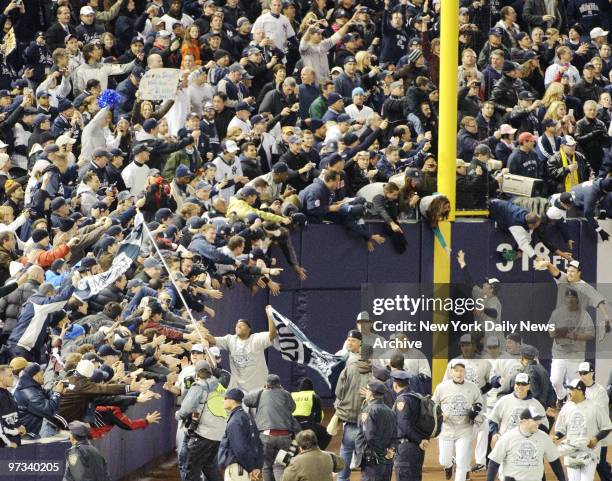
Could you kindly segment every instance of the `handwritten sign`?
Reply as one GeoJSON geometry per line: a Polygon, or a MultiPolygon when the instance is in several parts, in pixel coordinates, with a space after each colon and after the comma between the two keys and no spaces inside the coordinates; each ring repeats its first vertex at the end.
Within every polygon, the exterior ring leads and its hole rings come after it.
{"type": "Polygon", "coordinates": [[[162,68],[160,69],[154,69],[147,71],[141,80],[139,86],[140,98],[144,100],[161,101],[175,98],[180,78],[180,69],[162,68]]]}

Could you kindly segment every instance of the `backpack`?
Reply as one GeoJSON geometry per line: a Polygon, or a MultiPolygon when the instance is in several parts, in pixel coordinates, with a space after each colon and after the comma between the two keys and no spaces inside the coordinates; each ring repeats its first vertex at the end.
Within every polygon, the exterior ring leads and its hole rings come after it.
{"type": "Polygon", "coordinates": [[[431,438],[437,437],[440,433],[443,419],[442,409],[440,405],[432,400],[431,396],[427,396],[417,393],[412,392],[407,395],[419,400],[420,410],[418,419],[415,425],[415,429],[418,434],[424,437],[431,438]]]}

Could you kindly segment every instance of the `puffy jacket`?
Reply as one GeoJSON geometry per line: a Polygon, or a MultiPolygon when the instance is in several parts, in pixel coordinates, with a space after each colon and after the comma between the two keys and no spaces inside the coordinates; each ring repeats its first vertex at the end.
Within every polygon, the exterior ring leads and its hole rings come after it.
{"type": "Polygon", "coordinates": [[[4,297],[0,298],[0,318],[5,321],[1,332],[9,333],[13,330],[17,322],[22,306],[38,289],[40,285],[36,280],[29,280],[14,291],[4,297]]]}
{"type": "Polygon", "coordinates": [[[19,379],[13,395],[18,406],[19,422],[26,427],[28,434],[30,434],[38,436],[44,418],[50,419],[56,415],[59,408],[60,399],[61,395],[56,392],[46,390],[29,375],[23,373],[19,379]]]}
{"type": "Polygon", "coordinates": [[[115,285],[110,285],[102,290],[100,293],[88,300],[91,307],[91,312],[99,312],[103,310],[105,305],[110,302],[116,302],[120,303],[123,299],[125,295],[125,293],[115,285]]]}
{"type": "Polygon", "coordinates": [[[364,399],[360,393],[360,389],[366,387],[369,380],[372,375],[372,367],[370,362],[361,360],[347,366],[341,373],[335,391],[336,399],[336,413],[340,420],[353,423],[357,423],[357,419],[364,399]]]}

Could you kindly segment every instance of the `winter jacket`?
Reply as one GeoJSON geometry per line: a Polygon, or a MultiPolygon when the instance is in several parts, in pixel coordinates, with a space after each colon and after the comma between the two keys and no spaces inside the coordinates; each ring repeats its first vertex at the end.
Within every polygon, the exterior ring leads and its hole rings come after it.
{"type": "MultiPolygon", "coordinates": [[[[92,426],[91,435],[92,439],[97,439],[102,437],[106,434],[111,431],[114,426],[118,426],[122,430],[134,430],[147,428],[149,424],[145,418],[130,419],[122,410],[119,406],[110,405],[108,406],[96,406],[95,417],[96,419],[94,428],[92,426]]],[[[132,404],[136,402],[136,397],[130,396],[123,396],[127,398],[131,397],[134,400],[132,404]]]]}
{"type": "Polygon", "coordinates": [[[0,285],[4,284],[9,277],[10,277],[9,272],[10,262],[19,260],[19,256],[16,252],[7,250],[0,246],[0,285]]]}
{"type": "Polygon", "coordinates": [[[555,16],[555,21],[551,24],[543,20],[543,16],[548,14],[546,6],[546,0],[526,0],[523,7],[522,17],[531,30],[536,27],[539,27],[546,31],[546,29],[551,27],[556,28],[560,31],[565,31],[567,18],[565,8],[567,2],[561,1],[557,1],[557,6],[555,16]]]}
{"type": "Polygon", "coordinates": [[[372,367],[369,361],[359,360],[345,368],[341,373],[339,377],[335,392],[336,398],[336,413],[341,421],[356,423],[364,399],[359,390],[366,387],[372,374],[372,367]]]}
{"type": "Polygon", "coordinates": [[[219,467],[223,469],[232,464],[237,463],[248,472],[259,469],[263,466],[263,457],[257,454],[262,451],[254,448],[255,445],[261,444],[257,427],[249,415],[239,406],[232,411],[229,416],[225,432],[220,444],[217,458],[219,467]]]}
{"type": "Polygon", "coordinates": [[[68,423],[74,420],[79,420],[83,421],[85,418],[89,402],[100,396],[126,394],[128,391],[128,386],[124,384],[107,384],[95,383],[84,377],[78,374],[68,377],[69,384],[68,388],[62,393],[58,414],[64,418],[68,423]]]}
{"type": "Polygon", "coordinates": [[[38,435],[42,426],[43,418],[52,419],[57,413],[61,395],[56,392],[46,390],[29,375],[22,373],[13,394],[15,400],[18,406],[19,418],[19,422],[26,427],[28,434],[34,435],[38,435]]]}
{"type": "Polygon", "coordinates": [[[150,150],[150,157],[147,166],[151,169],[155,168],[156,169],[161,170],[165,164],[168,155],[179,150],[192,143],[193,143],[193,137],[189,135],[177,142],[169,142],[156,138],[149,138],[137,143],[144,143],[150,150]]]}
{"type": "Polygon", "coordinates": [[[40,350],[47,339],[47,331],[49,320],[49,315],[62,309],[74,291],[72,284],[68,284],[64,289],[54,296],[47,297],[37,294],[32,295],[28,301],[23,305],[15,326],[8,340],[9,345],[17,345],[31,352],[40,350]]]}
{"type": "Polygon", "coordinates": [[[189,168],[193,172],[195,172],[201,168],[203,163],[200,154],[197,149],[194,149],[191,155],[184,149],[182,149],[171,154],[168,158],[163,168],[162,175],[165,181],[169,182],[174,179],[176,170],[179,165],[184,165],[189,168]]]}
{"type": "Polygon", "coordinates": [[[577,122],[574,137],[578,143],[578,147],[580,151],[588,161],[595,174],[598,175],[603,159],[604,153],[603,149],[610,146],[610,138],[607,132],[607,128],[603,122],[597,119],[590,120],[585,117],[577,122]]]}
{"type": "Polygon", "coordinates": [[[545,164],[539,160],[534,150],[526,152],[517,147],[508,158],[508,169],[511,174],[519,175],[543,180],[545,176],[545,164]]]}
{"type": "Polygon", "coordinates": [[[17,288],[16,290],[4,297],[0,298],[0,319],[4,319],[4,324],[2,328],[2,333],[11,333],[15,326],[23,305],[38,289],[40,284],[34,280],[28,280],[27,282],[17,288]]]}
{"type": "Polygon", "coordinates": [[[102,311],[105,305],[110,302],[115,302],[120,303],[123,299],[125,295],[123,291],[113,284],[105,288],[98,294],[92,298],[88,300],[89,304],[91,307],[90,312],[98,312],[102,311]]]}
{"type": "Polygon", "coordinates": [[[343,459],[332,452],[323,451],[316,446],[315,448],[301,452],[293,458],[290,464],[285,470],[283,476],[283,481],[300,481],[305,480],[332,481],[334,478],[333,473],[339,472],[345,468],[345,463],[343,459]]]}

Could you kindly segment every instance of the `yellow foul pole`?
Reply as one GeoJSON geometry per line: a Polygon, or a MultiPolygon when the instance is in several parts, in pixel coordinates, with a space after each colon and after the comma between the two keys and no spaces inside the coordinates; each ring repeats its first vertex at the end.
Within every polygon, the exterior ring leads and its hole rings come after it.
{"type": "MultiPolygon", "coordinates": [[[[438,191],[449,198],[451,205],[450,221],[454,221],[455,217],[456,169],[456,136],[457,131],[458,71],[459,0],[442,0],[441,5],[441,22],[440,87],[438,149],[438,191]]],[[[442,379],[447,366],[448,350],[448,332],[435,332],[433,340],[433,366],[432,379],[434,388],[442,379]]],[[[451,260],[448,255],[438,242],[434,240],[434,284],[448,284],[450,280],[450,264],[451,260]]],[[[449,247],[452,247],[450,222],[442,222],[439,227],[449,247]]],[[[448,322],[448,313],[435,313],[435,320],[439,323],[448,322]]]]}

